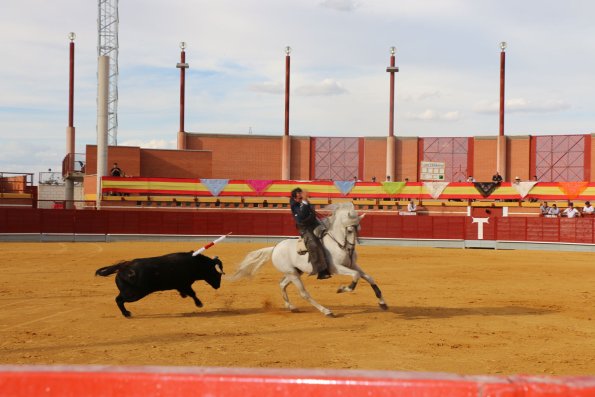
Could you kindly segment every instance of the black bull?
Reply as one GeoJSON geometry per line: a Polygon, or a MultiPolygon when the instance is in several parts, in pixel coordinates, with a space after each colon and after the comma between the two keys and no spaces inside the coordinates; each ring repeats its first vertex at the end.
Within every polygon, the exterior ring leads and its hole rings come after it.
{"type": "Polygon", "coordinates": [[[120,293],[115,300],[124,317],[128,317],[132,314],[125,308],[124,303],[138,301],[147,295],[157,291],[170,290],[177,290],[183,298],[190,296],[198,307],[203,307],[202,303],[197,297],[192,287],[193,281],[204,280],[216,290],[220,287],[223,270],[222,262],[216,257],[212,259],[203,255],[193,256],[191,252],[186,253],[175,253],[157,257],[134,259],[98,269],[94,275],[107,276],[117,272],[115,280],[120,293]]]}

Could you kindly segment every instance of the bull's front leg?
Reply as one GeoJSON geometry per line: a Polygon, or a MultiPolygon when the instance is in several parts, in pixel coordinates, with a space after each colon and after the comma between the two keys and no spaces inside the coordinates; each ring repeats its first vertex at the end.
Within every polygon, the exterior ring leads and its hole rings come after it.
{"type": "Polygon", "coordinates": [[[182,297],[189,296],[193,299],[196,306],[199,307],[203,307],[203,303],[198,298],[195,293],[191,286],[187,286],[178,290],[182,297]]]}
{"type": "Polygon", "coordinates": [[[121,311],[122,315],[126,317],[130,317],[131,316],[131,312],[126,309],[124,305],[124,299],[120,293],[115,299],[116,302],[118,307],[121,311]]]}

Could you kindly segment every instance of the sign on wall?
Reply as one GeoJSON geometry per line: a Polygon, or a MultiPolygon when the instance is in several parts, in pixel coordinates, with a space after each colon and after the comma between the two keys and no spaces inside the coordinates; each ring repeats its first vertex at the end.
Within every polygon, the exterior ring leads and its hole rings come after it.
{"type": "Polygon", "coordinates": [[[421,181],[443,181],[445,178],[445,162],[434,162],[422,161],[420,168],[421,169],[420,178],[421,181]]]}

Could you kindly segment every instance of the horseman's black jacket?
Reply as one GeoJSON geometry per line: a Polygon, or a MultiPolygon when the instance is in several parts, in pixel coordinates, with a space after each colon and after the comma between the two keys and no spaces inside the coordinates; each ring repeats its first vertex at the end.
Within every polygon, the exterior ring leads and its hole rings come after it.
{"type": "Polygon", "coordinates": [[[314,228],[318,225],[318,221],[314,210],[309,203],[307,204],[301,203],[296,201],[292,198],[290,201],[290,205],[293,216],[295,221],[298,228],[302,227],[309,228],[314,228]]]}

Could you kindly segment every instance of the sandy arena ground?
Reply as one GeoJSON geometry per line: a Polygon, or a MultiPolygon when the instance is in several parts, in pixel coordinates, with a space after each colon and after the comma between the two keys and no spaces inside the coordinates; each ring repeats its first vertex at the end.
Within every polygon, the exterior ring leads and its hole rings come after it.
{"type": "MultiPolygon", "coordinates": [[[[277,283],[281,277],[269,263],[254,279],[231,283],[226,281],[217,292],[202,281],[193,285],[206,307],[199,309],[173,291],[159,292],[127,306],[134,318],[124,319],[115,305],[116,288],[113,278],[94,277],[95,269],[121,260],[189,250],[202,245],[195,243],[0,243],[0,364],[95,364],[370,369],[450,372],[466,374],[595,374],[595,262],[593,253],[402,248],[359,246],[360,265],[375,277],[391,310],[381,312],[370,287],[363,280],[352,294],[335,294],[338,284],[348,284],[350,279],[337,276],[320,282],[308,276],[304,282],[314,298],[334,311],[338,318],[326,318],[298,296],[293,286],[289,287],[290,297],[302,312],[290,314],[283,309],[277,283]]],[[[267,245],[229,242],[212,248],[207,254],[221,256],[228,274],[247,252],[267,245]]]]}

